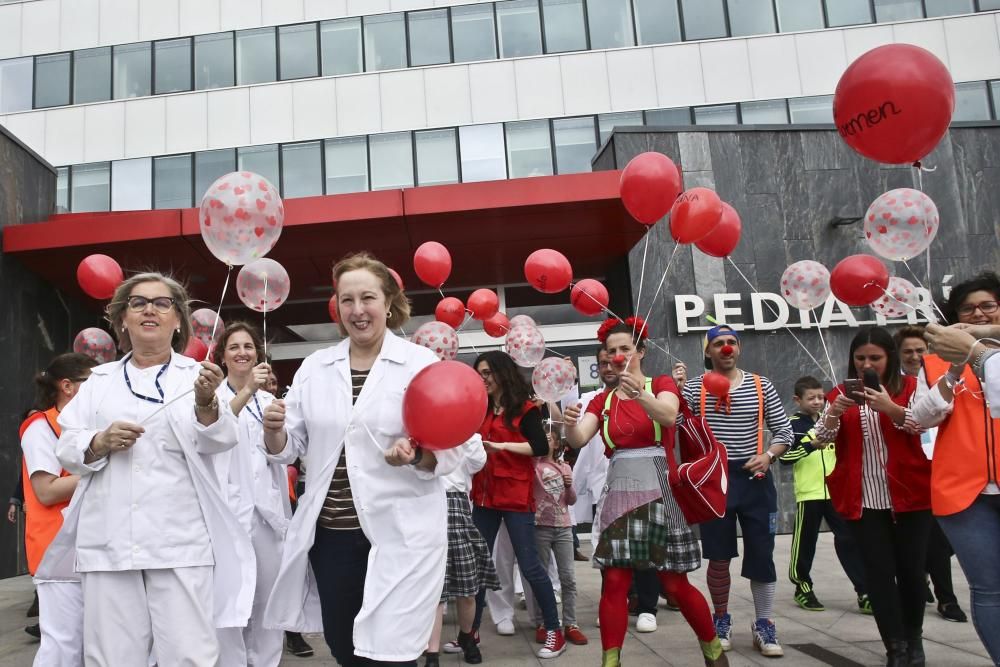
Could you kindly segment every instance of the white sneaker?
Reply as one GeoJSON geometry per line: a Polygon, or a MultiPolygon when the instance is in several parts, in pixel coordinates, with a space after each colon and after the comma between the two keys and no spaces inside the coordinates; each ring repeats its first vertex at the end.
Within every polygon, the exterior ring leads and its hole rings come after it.
{"type": "Polygon", "coordinates": [[[496,624],[497,634],[504,636],[511,636],[515,634],[515,630],[513,622],[511,619],[504,619],[496,624]]]}
{"type": "Polygon", "coordinates": [[[648,613],[639,613],[636,623],[636,632],[649,633],[657,631],[657,623],[655,615],[648,613]]]}
{"type": "Polygon", "coordinates": [[[767,619],[759,619],[751,626],[753,638],[753,645],[764,657],[783,657],[783,650],[777,640],[775,624],[771,621],[767,619]]]}

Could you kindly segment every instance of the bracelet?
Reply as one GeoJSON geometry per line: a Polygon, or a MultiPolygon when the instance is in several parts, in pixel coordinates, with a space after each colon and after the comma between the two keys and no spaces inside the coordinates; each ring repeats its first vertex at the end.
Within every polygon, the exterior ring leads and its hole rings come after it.
{"type": "Polygon", "coordinates": [[[971,364],[974,374],[982,381],[985,370],[985,362],[992,356],[1000,351],[1000,350],[989,348],[984,345],[984,350],[977,355],[975,360],[971,364]]]}
{"type": "Polygon", "coordinates": [[[85,454],[89,454],[94,461],[103,457],[97,455],[92,448],[92,443],[90,443],[85,451],[85,454]]]}
{"type": "Polygon", "coordinates": [[[217,411],[218,407],[218,400],[217,396],[213,396],[212,400],[209,404],[203,405],[195,402],[195,408],[208,411],[209,410],[217,411]]]}
{"type": "Polygon", "coordinates": [[[408,465],[416,466],[420,463],[423,457],[423,453],[424,451],[422,447],[416,447],[415,449],[414,456],[413,460],[408,465]]]}

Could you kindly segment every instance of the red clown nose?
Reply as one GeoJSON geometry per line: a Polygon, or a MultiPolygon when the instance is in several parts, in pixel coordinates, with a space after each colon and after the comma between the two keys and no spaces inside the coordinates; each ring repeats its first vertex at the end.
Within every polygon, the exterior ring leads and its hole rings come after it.
{"type": "Polygon", "coordinates": [[[734,352],[734,346],[728,345],[723,345],[720,349],[721,354],[724,356],[731,356],[734,352]]]}
{"type": "Polygon", "coordinates": [[[614,365],[621,366],[626,363],[626,358],[624,354],[617,354],[612,357],[611,361],[614,365]]]}

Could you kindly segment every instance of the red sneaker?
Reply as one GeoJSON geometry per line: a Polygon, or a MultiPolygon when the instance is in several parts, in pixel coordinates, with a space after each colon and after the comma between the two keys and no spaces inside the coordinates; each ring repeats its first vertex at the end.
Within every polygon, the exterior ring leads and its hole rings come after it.
{"type": "Polygon", "coordinates": [[[536,626],[535,637],[535,642],[539,644],[544,644],[546,640],[547,636],[547,631],[543,625],[536,626]]]}
{"type": "Polygon", "coordinates": [[[545,659],[559,657],[566,649],[566,642],[562,630],[548,630],[546,633],[546,639],[544,645],[536,652],[537,657],[545,659]]]}
{"type": "Polygon", "coordinates": [[[564,633],[565,639],[569,642],[576,645],[584,645],[588,644],[588,638],[583,634],[578,625],[565,626],[564,633]]]}

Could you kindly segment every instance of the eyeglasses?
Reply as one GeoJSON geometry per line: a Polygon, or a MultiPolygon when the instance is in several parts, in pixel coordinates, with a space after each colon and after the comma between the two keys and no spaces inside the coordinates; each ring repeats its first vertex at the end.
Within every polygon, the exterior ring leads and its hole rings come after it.
{"type": "Polygon", "coordinates": [[[958,314],[962,316],[970,316],[978,309],[985,315],[994,314],[1000,306],[997,301],[985,301],[977,304],[970,304],[964,305],[958,308],[958,314]]]}
{"type": "Polygon", "coordinates": [[[491,378],[492,378],[493,374],[492,370],[490,370],[486,369],[486,370],[477,371],[483,380],[487,380],[491,378]]]}
{"type": "Polygon", "coordinates": [[[161,297],[149,298],[141,296],[130,296],[127,301],[128,309],[132,312],[141,312],[145,310],[147,305],[151,303],[156,311],[162,314],[169,312],[174,305],[175,301],[172,297],[161,297]]]}
{"type": "Polygon", "coordinates": [[[598,362],[598,368],[611,368],[613,364],[609,361],[600,361],[602,362],[598,362]]]}

